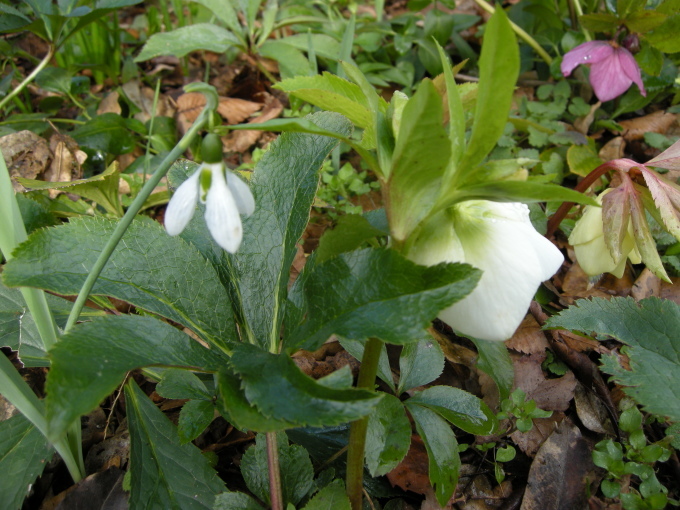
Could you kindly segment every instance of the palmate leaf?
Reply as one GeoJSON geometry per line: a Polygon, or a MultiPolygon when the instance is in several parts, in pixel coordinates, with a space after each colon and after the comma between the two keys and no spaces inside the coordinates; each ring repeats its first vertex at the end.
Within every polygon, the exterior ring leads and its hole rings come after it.
{"type": "Polygon", "coordinates": [[[550,328],[561,328],[591,334],[611,336],[627,345],[624,351],[630,359],[630,371],[623,368],[615,355],[608,355],[602,358],[604,372],[611,374],[616,382],[624,386],[624,391],[644,407],[646,411],[656,415],[669,417],[671,421],[680,421],[680,336],[680,306],[669,300],[649,298],[636,302],[633,298],[615,298],[610,300],[599,298],[580,300],[574,305],[548,320],[546,326],[550,328]]]}
{"type": "Polygon", "coordinates": [[[130,508],[159,508],[177,510],[212,510],[216,495],[226,490],[224,484],[217,475],[199,449],[192,444],[181,444],[175,427],[138,387],[132,379],[125,387],[125,393],[131,441],[130,468],[132,475],[130,499],[130,508]]]}
{"type": "Polygon", "coordinates": [[[135,368],[153,365],[177,366],[216,372],[227,360],[215,351],[207,349],[187,335],[166,323],[153,318],[130,315],[110,316],[79,324],[70,330],[50,352],[52,367],[48,375],[46,404],[48,424],[52,438],[58,438],[75,419],[93,409],[117,387],[127,372],[135,368]]]}
{"type": "Polygon", "coordinates": [[[466,264],[442,264],[430,267],[419,266],[399,255],[396,251],[381,249],[366,249],[342,254],[311,269],[311,273],[304,276],[304,292],[308,319],[291,332],[285,340],[286,349],[299,347],[315,351],[332,333],[352,339],[379,338],[389,343],[402,344],[417,341],[435,316],[443,309],[466,296],[475,286],[480,276],[480,271],[466,264]]]}
{"type": "MultiPolygon", "coordinates": [[[[91,294],[111,296],[128,302],[140,308],[160,315],[190,328],[207,341],[219,346],[225,346],[236,335],[228,296],[211,265],[191,246],[180,239],[168,236],[163,228],[154,221],[139,218],[132,223],[95,284],[91,294]]],[[[70,223],[36,232],[15,251],[15,258],[4,267],[3,278],[6,285],[37,287],[64,295],[77,295],[89,272],[116,225],[115,221],[95,217],[74,219],[70,223]]]]}

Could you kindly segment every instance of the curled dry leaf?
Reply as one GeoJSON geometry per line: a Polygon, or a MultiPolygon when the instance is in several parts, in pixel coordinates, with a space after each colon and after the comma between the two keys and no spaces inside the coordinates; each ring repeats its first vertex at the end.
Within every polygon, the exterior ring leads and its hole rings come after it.
{"type": "Polygon", "coordinates": [[[600,100],[593,105],[591,107],[589,112],[585,116],[577,118],[574,122],[574,127],[576,130],[584,135],[587,135],[589,129],[594,119],[595,113],[601,105],[600,100]]]}
{"type": "MultiPolygon", "coordinates": [[[[217,112],[226,120],[228,124],[236,124],[241,123],[264,106],[260,103],[237,98],[225,97],[220,97],[217,112]]],[[[177,100],[178,114],[184,121],[190,124],[194,122],[206,104],[206,99],[204,94],[194,92],[182,94],[177,100]]]]}
{"type": "Polygon", "coordinates": [[[134,117],[145,124],[152,116],[165,116],[172,117],[175,113],[175,109],[168,98],[165,94],[160,94],[154,112],[154,103],[155,91],[149,87],[143,87],[138,80],[131,80],[122,86],[123,91],[130,101],[141,110],[134,117]]]}
{"type": "Polygon", "coordinates": [[[589,390],[583,385],[579,383],[576,388],[575,393],[575,403],[576,411],[580,421],[585,427],[594,432],[606,434],[614,434],[614,432],[609,415],[605,406],[595,393],[589,390]]]}
{"type": "Polygon", "coordinates": [[[122,113],[122,109],[118,101],[119,99],[119,92],[113,91],[103,98],[99,105],[97,109],[97,114],[100,115],[106,113],[114,113],[119,115],[122,113]]]}
{"type": "MultiPolygon", "coordinates": [[[[229,136],[223,139],[224,149],[228,152],[235,152],[237,153],[244,152],[257,142],[263,133],[260,131],[233,131],[229,136]]],[[[249,122],[250,124],[261,123],[278,117],[283,110],[283,106],[277,98],[267,93],[264,107],[260,116],[253,119],[249,122]]]]}
{"type": "Polygon", "coordinates": [[[651,132],[656,133],[665,134],[676,121],[676,115],[662,111],[658,111],[651,114],[633,119],[620,121],[619,124],[624,128],[623,136],[626,141],[637,140],[643,139],[645,134],[651,132]]]}
{"type": "Polygon", "coordinates": [[[542,354],[549,346],[541,327],[531,315],[527,315],[520,325],[515,333],[506,343],[506,347],[525,354],[542,354]]]}
{"type": "MultiPolygon", "coordinates": [[[[18,177],[34,179],[48,168],[49,163],[52,158],[47,142],[41,137],[28,130],[12,133],[0,138],[0,149],[5,159],[11,177],[18,177]]],[[[13,186],[16,192],[20,192],[24,191],[24,187],[19,184],[13,178],[13,186]]]]}
{"type": "Polygon", "coordinates": [[[539,408],[550,411],[566,411],[573,397],[576,384],[575,375],[570,371],[560,378],[547,379],[540,365],[545,359],[544,355],[521,356],[514,364],[515,368],[515,375],[514,384],[516,388],[521,388],[526,394],[526,400],[534,399],[539,408]]]}
{"type": "Polygon", "coordinates": [[[604,161],[609,161],[623,158],[625,153],[626,142],[622,136],[618,136],[608,141],[598,152],[598,156],[604,161]]]}
{"type": "Polygon", "coordinates": [[[514,431],[510,436],[514,443],[529,457],[534,457],[541,446],[565,418],[565,414],[561,412],[554,412],[552,416],[547,418],[538,418],[533,420],[533,428],[527,432],[514,431]]]}
{"type": "Polygon", "coordinates": [[[635,282],[632,287],[630,295],[636,300],[640,300],[649,297],[659,297],[661,288],[661,279],[655,275],[647,268],[645,268],[635,282]]]}

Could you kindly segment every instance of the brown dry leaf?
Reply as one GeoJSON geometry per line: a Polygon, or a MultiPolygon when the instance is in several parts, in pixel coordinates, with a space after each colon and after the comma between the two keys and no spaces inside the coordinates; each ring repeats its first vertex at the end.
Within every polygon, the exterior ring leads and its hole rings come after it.
{"type": "Polygon", "coordinates": [[[592,283],[590,278],[575,261],[564,276],[562,287],[563,292],[560,297],[560,303],[565,306],[570,306],[578,299],[594,297],[599,297],[610,298],[615,295],[625,297],[629,295],[633,283],[631,267],[627,267],[622,278],[618,279],[609,274],[605,274],[596,282],[592,283]]]}
{"type": "Polygon", "coordinates": [[[565,419],[540,448],[531,466],[525,495],[520,510],[573,510],[587,508],[589,483],[596,477],[596,469],[592,461],[592,445],[582,437],[581,432],[569,419],[565,419]]]}
{"type": "Polygon", "coordinates": [[[577,131],[583,134],[583,135],[587,135],[589,129],[594,119],[595,113],[599,108],[601,106],[601,102],[598,102],[591,106],[589,113],[582,117],[576,119],[573,124],[577,131]]]}
{"type": "Polygon", "coordinates": [[[680,305],[680,278],[675,277],[671,277],[672,284],[665,282],[661,282],[661,287],[659,297],[663,299],[668,299],[680,305]]]}
{"type": "MultiPolygon", "coordinates": [[[[21,177],[31,179],[36,179],[36,177],[45,171],[52,157],[47,142],[41,137],[28,130],[18,132],[9,134],[0,138],[0,149],[5,159],[11,177],[21,177]]],[[[15,191],[20,192],[24,191],[24,187],[19,184],[13,178],[13,186],[15,191]]]]}
{"type": "MultiPolygon", "coordinates": [[[[44,180],[48,182],[69,182],[79,179],[82,175],[82,171],[81,166],[87,158],[87,154],[80,150],[76,142],[69,136],[58,134],[54,134],[50,139],[50,147],[54,155],[50,168],[44,173],[44,180]]],[[[49,194],[51,198],[55,198],[59,194],[65,191],[62,190],[49,190],[49,194]]]]}
{"type": "Polygon", "coordinates": [[[513,432],[510,436],[514,443],[529,457],[534,457],[541,446],[565,418],[565,414],[561,412],[553,412],[552,416],[548,418],[538,418],[533,420],[534,425],[532,429],[525,433],[518,431],[513,432]]]}
{"type": "Polygon", "coordinates": [[[298,244],[296,246],[296,253],[292,263],[288,284],[288,289],[290,289],[304,267],[306,263],[306,257],[302,245],[298,244]]]}
{"type": "Polygon", "coordinates": [[[548,342],[545,337],[544,333],[538,323],[531,315],[527,315],[520,325],[515,333],[510,339],[506,341],[506,347],[525,354],[535,354],[544,353],[549,346],[548,342]]]}
{"type": "Polygon", "coordinates": [[[659,297],[661,285],[661,280],[646,267],[635,282],[631,290],[631,297],[638,301],[645,298],[654,296],[659,297]]]}
{"type": "Polygon", "coordinates": [[[430,489],[425,495],[425,499],[420,506],[420,510],[452,510],[452,503],[448,502],[446,506],[442,507],[438,503],[434,489],[430,488],[430,489]]]}
{"type": "Polygon", "coordinates": [[[253,114],[263,108],[263,104],[258,102],[248,101],[243,99],[227,97],[220,97],[217,112],[226,120],[228,124],[238,124],[249,118],[253,114]]]}
{"type": "Polygon", "coordinates": [[[128,462],[130,450],[130,439],[129,430],[123,429],[117,432],[114,436],[110,437],[103,441],[94,445],[88,452],[85,461],[86,472],[95,472],[106,469],[111,466],[123,467],[128,462]]]}
{"type": "Polygon", "coordinates": [[[117,467],[111,467],[105,471],[92,474],[69,488],[60,503],[56,505],[55,510],[92,509],[123,510],[128,508],[128,502],[129,494],[123,488],[124,471],[117,467]]]}
{"type": "Polygon", "coordinates": [[[566,411],[574,395],[576,380],[574,374],[570,371],[560,378],[550,379],[545,378],[541,365],[546,356],[537,354],[519,357],[514,363],[515,371],[514,386],[523,390],[526,394],[526,400],[534,399],[540,409],[554,411],[566,411]]]}
{"type": "Polygon", "coordinates": [[[420,494],[426,494],[431,490],[431,486],[428,473],[429,469],[429,463],[427,453],[422,439],[416,435],[412,435],[410,448],[404,460],[393,470],[386,475],[392,486],[397,486],[406,491],[411,491],[420,494]]]}
{"type": "MultiPolygon", "coordinates": [[[[262,131],[235,131],[229,134],[229,136],[223,139],[223,145],[226,152],[235,152],[239,153],[248,150],[251,146],[255,144],[262,134],[262,131]]],[[[251,124],[261,123],[278,117],[283,110],[283,106],[277,98],[271,95],[267,94],[265,105],[260,116],[248,122],[251,124]]]]}
{"type": "Polygon", "coordinates": [[[138,80],[131,80],[123,85],[122,88],[128,98],[134,105],[138,107],[141,111],[134,115],[134,118],[144,123],[148,121],[153,116],[166,116],[171,117],[175,115],[175,109],[172,105],[168,97],[164,94],[160,94],[154,112],[154,103],[155,91],[149,87],[143,87],[138,80]]]}
{"type": "Polygon", "coordinates": [[[477,475],[472,480],[465,488],[463,496],[465,501],[462,503],[458,503],[457,508],[464,510],[492,510],[501,507],[512,492],[512,485],[510,481],[506,480],[499,485],[492,485],[487,477],[483,475],[477,475]]]}
{"type": "Polygon", "coordinates": [[[122,109],[118,101],[119,99],[119,92],[114,91],[105,96],[104,98],[100,103],[97,109],[97,114],[101,115],[105,113],[114,113],[119,115],[122,113],[122,109]]]}
{"type": "Polygon", "coordinates": [[[587,389],[580,383],[576,386],[575,395],[575,405],[577,414],[582,424],[591,431],[604,434],[614,434],[614,432],[609,415],[606,408],[602,402],[594,392],[587,389]]]}
{"type": "Polygon", "coordinates": [[[617,136],[606,143],[599,151],[598,156],[604,161],[611,161],[611,160],[623,158],[626,145],[626,142],[622,136],[617,136]]]}
{"type": "Polygon", "coordinates": [[[633,119],[620,121],[619,123],[624,129],[623,136],[626,141],[637,140],[643,139],[645,134],[651,132],[665,134],[676,121],[676,115],[671,113],[667,113],[663,111],[658,111],[651,114],[633,119]]]}

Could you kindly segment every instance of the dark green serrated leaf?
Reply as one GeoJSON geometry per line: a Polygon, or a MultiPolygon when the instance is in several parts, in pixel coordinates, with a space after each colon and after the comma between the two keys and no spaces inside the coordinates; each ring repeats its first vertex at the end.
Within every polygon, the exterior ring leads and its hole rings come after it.
{"type": "MultiPolygon", "coordinates": [[[[93,288],[92,294],[111,296],[128,302],[140,308],[160,315],[187,326],[209,342],[223,346],[235,337],[234,324],[229,299],[214,270],[196,250],[180,239],[168,236],[162,227],[150,219],[140,219],[133,221],[93,288]]],[[[15,250],[15,258],[6,265],[3,274],[4,283],[9,286],[28,286],[41,288],[65,295],[77,295],[91,268],[116,226],[116,221],[95,217],[74,219],[68,224],[36,232],[15,250]]]]}
{"type": "Polygon", "coordinates": [[[357,214],[348,214],[338,218],[334,228],[326,230],[320,240],[319,245],[316,251],[315,263],[319,264],[341,253],[358,249],[377,237],[384,235],[384,232],[373,227],[365,217],[357,214]]]}
{"type": "Polygon", "coordinates": [[[226,361],[222,356],[206,348],[177,329],[154,318],[129,315],[104,317],[76,325],[50,352],[52,363],[46,386],[48,395],[46,399],[48,425],[54,438],[58,438],[75,419],[91,410],[116,388],[127,372],[135,368],[152,365],[181,366],[202,370],[217,371],[226,361]]]}
{"type": "Polygon", "coordinates": [[[305,282],[304,293],[306,297],[308,320],[286,337],[286,348],[300,347],[315,351],[332,333],[353,339],[376,337],[390,343],[403,344],[418,340],[438,312],[467,295],[475,286],[481,273],[467,264],[443,264],[431,267],[417,266],[394,251],[381,249],[366,249],[343,254],[315,267],[305,282]]]}
{"type": "MultiPolygon", "coordinates": [[[[250,340],[268,349],[279,342],[279,330],[283,319],[285,300],[291,265],[296,252],[296,245],[308,222],[311,206],[318,184],[318,171],[327,155],[338,142],[327,137],[296,133],[283,133],[273,144],[257,165],[251,181],[251,189],[255,198],[256,206],[255,212],[243,222],[243,242],[238,252],[231,257],[234,277],[238,290],[243,315],[253,336],[250,340]]],[[[306,117],[320,127],[349,136],[352,126],[343,116],[334,113],[322,112],[306,117]]]]}
{"type": "Polygon", "coordinates": [[[365,457],[367,466],[372,476],[382,476],[396,467],[403,459],[409,450],[411,433],[411,425],[405,411],[403,403],[397,398],[386,393],[369,418],[366,440],[365,457]]]}
{"type": "MultiPolygon", "coordinates": [[[[394,391],[396,390],[393,378],[385,344],[381,344],[381,350],[379,358],[377,376],[381,379],[394,391]]],[[[365,344],[365,341],[361,340],[357,340],[339,337],[339,341],[343,348],[356,359],[360,362],[363,356],[365,344]]]]}
{"type": "MultiPolygon", "coordinates": [[[[280,467],[281,481],[284,505],[289,504],[297,505],[313,486],[314,470],[309,456],[303,447],[295,445],[289,445],[285,433],[277,433],[276,440],[280,467]]],[[[256,444],[250,447],[243,456],[241,462],[241,472],[250,491],[263,501],[270,503],[268,468],[267,439],[264,434],[259,434],[256,438],[256,444]]]]}
{"type": "Polygon", "coordinates": [[[232,367],[240,376],[247,400],[256,406],[264,416],[290,422],[291,426],[324,426],[337,424],[358,419],[370,413],[382,396],[365,390],[351,389],[334,389],[323,385],[305,375],[287,355],[278,355],[269,353],[249,344],[240,344],[235,346],[231,361],[232,367]]]}
{"type": "Polygon", "coordinates": [[[156,387],[156,391],[160,396],[170,399],[188,399],[211,400],[212,396],[207,390],[204,383],[194,374],[188,370],[176,369],[168,369],[163,372],[163,375],[156,387]]]}
{"type": "Polygon", "coordinates": [[[416,393],[409,400],[410,404],[417,404],[432,410],[457,427],[472,434],[484,436],[492,434],[497,425],[497,419],[489,407],[479,398],[461,389],[448,386],[433,386],[416,393]]]}
{"type": "Polygon", "coordinates": [[[611,336],[629,346],[625,349],[630,361],[630,371],[622,367],[614,355],[602,357],[604,371],[612,375],[615,381],[624,386],[624,391],[642,405],[647,412],[668,417],[673,421],[680,421],[680,339],[677,334],[680,329],[680,306],[669,300],[649,298],[636,302],[633,298],[615,298],[609,300],[598,298],[590,300],[579,300],[576,304],[549,319],[546,326],[550,328],[561,328],[591,334],[611,336]]]}
{"type": "Polygon", "coordinates": [[[449,424],[434,412],[426,408],[413,404],[408,400],[406,405],[414,420],[417,430],[425,445],[429,461],[429,478],[435,490],[435,496],[441,506],[445,506],[455,491],[460,467],[460,461],[457,440],[449,424]]]}
{"type": "Polygon", "coordinates": [[[263,510],[263,507],[247,494],[239,492],[228,492],[217,495],[213,509],[214,510],[263,510]]]}
{"type": "Polygon", "coordinates": [[[445,358],[440,346],[431,336],[428,335],[416,343],[411,343],[404,346],[399,359],[400,375],[398,389],[398,395],[407,390],[423,385],[428,384],[440,376],[444,368],[445,358]]]}
{"type": "Polygon", "coordinates": [[[182,446],[196,438],[210,425],[214,418],[214,405],[211,401],[199,400],[191,400],[182,407],[179,416],[177,431],[182,446]]]}
{"type": "Polygon", "coordinates": [[[351,510],[350,502],[345,492],[344,484],[342,480],[335,480],[318,492],[302,510],[351,510]]]}
{"type": "Polygon", "coordinates": [[[199,449],[192,444],[181,445],[175,427],[148,398],[131,379],[125,389],[125,393],[131,442],[130,459],[130,470],[133,474],[129,502],[131,508],[160,508],[176,510],[212,510],[216,495],[225,491],[224,482],[219,478],[199,449]]]}
{"type": "Polygon", "coordinates": [[[9,510],[17,510],[21,508],[25,498],[35,480],[41,473],[53,454],[53,450],[44,436],[22,415],[17,415],[6,420],[0,422],[0,474],[0,500],[4,509],[9,510]]]}
{"type": "Polygon", "coordinates": [[[508,398],[512,389],[514,382],[514,367],[507,348],[503,342],[490,341],[470,338],[477,348],[479,356],[477,360],[477,366],[494,380],[499,390],[500,400],[508,398]]]}

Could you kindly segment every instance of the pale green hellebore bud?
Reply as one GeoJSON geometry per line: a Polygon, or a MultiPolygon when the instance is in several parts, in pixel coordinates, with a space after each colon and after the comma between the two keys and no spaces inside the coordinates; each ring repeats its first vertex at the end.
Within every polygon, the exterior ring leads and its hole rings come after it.
{"type": "Polygon", "coordinates": [[[440,313],[438,317],[462,335],[485,340],[504,341],[511,337],[525,316],[533,297],[541,282],[547,280],[559,270],[564,260],[560,251],[548,240],[536,231],[530,221],[528,206],[520,203],[504,203],[480,200],[473,200],[460,203],[433,218],[421,232],[409,253],[409,258],[415,262],[424,265],[433,265],[443,262],[465,262],[484,271],[476,288],[466,297],[440,313]]]}
{"type": "MultiPolygon", "coordinates": [[[[632,263],[637,264],[641,262],[641,257],[635,243],[631,222],[628,220],[627,231],[622,240],[619,258],[614,258],[606,245],[603,228],[603,208],[593,206],[586,206],[583,214],[576,224],[569,238],[569,242],[574,248],[576,257],[580,266],[587,275],[594,276],[607,272],[612,274],[618,278],[622,278],[628,257],[632,263]]],[[[613,189],[608,189],[596,198],[598,203],[602,204],[603,198],[613,189]]]]}

